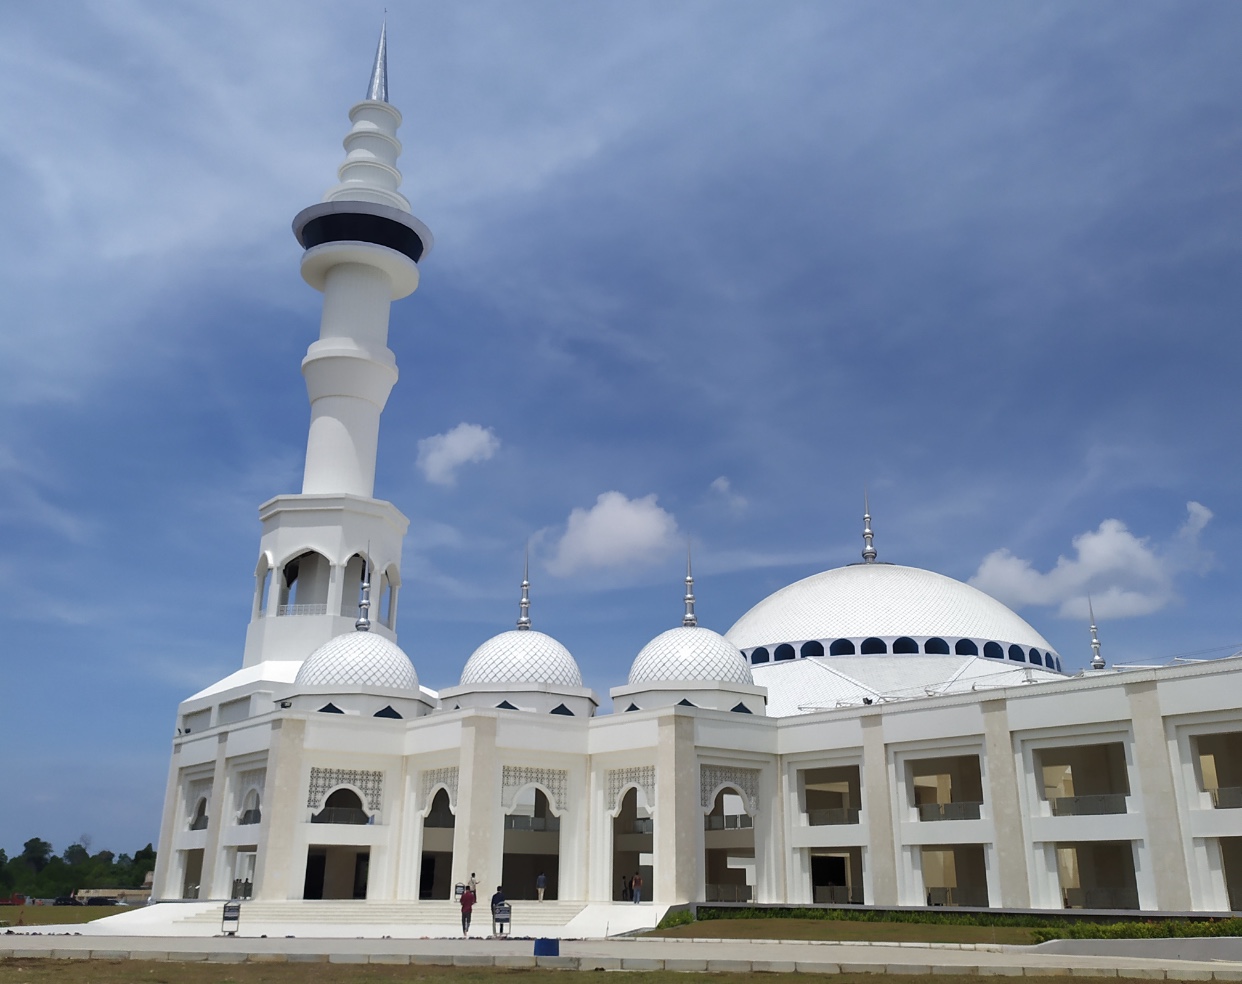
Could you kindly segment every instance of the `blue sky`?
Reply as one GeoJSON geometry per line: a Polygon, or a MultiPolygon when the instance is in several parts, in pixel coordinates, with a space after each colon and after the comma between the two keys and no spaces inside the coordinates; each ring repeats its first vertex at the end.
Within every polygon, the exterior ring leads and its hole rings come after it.
{"type": "MultiPolygon", "coordinates": [[[[409,515],[399,636],[426,686],[452,685],[473,648],[515,620],[524,543],[531,537],[534,625],[565,642],[598,692],[620,683],[644,642],[679,621],[684,539],[694,539],[701,622],[720,631],[778,586],[859,559],[863,486],[869,487],[879,558],[969,579],[1014,606],[1078,669],[1090,657],[1082,600],[1090,591],[1110,661],[1242,649],[1239,397],[1242,224],[1241,4],[1222,2],[983,3],[495,2],[394,6],[389,15],[391,100],[404,112],[403,190],[437,237],[417,294],[395,306],[390,340],[402,373],[383,420],[377,491],[409,515]]],[[[349,106],[364,94],[382,5],[357,3],[49,2],[0,9],[0,205],[7,229],[0,243],[0,707],[0,848],[41,835],[60,851],[80,835],[119,853],[155,840],[177,701],[240,666],[264,499],[299,489],[308,410],[298,362],[317,331],[320,296],[301,281],[289,220],[333,183],[349,106]]]]}

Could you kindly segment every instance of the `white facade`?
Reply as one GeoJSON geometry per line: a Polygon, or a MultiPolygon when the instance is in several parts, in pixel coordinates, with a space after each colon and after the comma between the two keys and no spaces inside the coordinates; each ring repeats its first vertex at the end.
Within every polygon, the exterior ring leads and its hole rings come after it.
{"type": "MultiPolygon", "coordinates": [[[[1242,905],[1242,663],[1234,659],[1156,670],[1063,675],[1058,654],[1020,617],[974,589],[932,572],[877,563],[869,538],[865,563],[818,574],[763,599],[724,636],[697,625],[688,573],[686,618],[640,652],[606,715],[564,646],[530,627],[525,589],[519,627],[481,645],[464,665],[461,685],[431,694],[396,644],[404,515],[373,495],[379,418],[398,371],[387,341],[389,304],[413,292],[430,236],[399,193],[397,114],[375,80],[368,99],[354,107],[339,184],[295,221],[306,280],[325,295],[320,334],[302,362],[312,410],[303,491],[264,503],[254,605],[240,670],[180,704],[164,809],[153,898],[444,900],[475,872],[484,888],[502,882],[511,898],[533,897],[536,875],[547,874],[550,899],[619,903],[624,880],[641,871],[645,896],[661,906],[701,901],[1222,911],[1242,905]],[[370,623],[356,628],[359,591],[369,577],[370,623]]],[[[382,82],[383,45],[373,77],[382,82]]]]}

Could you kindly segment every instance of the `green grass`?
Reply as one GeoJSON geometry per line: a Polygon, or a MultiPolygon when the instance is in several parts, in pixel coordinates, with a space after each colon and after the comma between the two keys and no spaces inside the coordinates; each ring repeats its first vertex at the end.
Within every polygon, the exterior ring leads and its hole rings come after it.
{"type": "Polygon", "coordinates": [[[0,924],[6,923],[10,926],[61,925],[80,924],[120,913],[134,911],[133,906],[6,906],[0,907],[0,924]]]}
{"type": "Polygon", "coordinates": [[[988,943],[1027,945],[1033,942],[1031,928],[1015,927],[848,921],[843,920],[743,918],[693,922],[656,930],[646,935],[669,938],[704,938],[889,942],[988,943]]]}
{"type": "MultiPolygon", "coordinates": [[[[578,972],[455,967],[356,965],[299,962],[294,964],[153,963],[149,961],[67,960],[22,960],[0,959],[0,984],[171,984],[378,984],[382,982],[433,982],[437,984],[484,984],[501,981],[511,984],[537,984],[548,980],[579,981],[578,972]]],[[[731,973],[692,975],[671,971],[625,972],[624,984],[689,984],[706,978],[714,984],[753,984],[755,975],[731,973]]],[[[796,984],[911,984],[909,975],[864,974],[798,974],[796,984]]],[[[920,984],[1009,984],[1011,978],[956,975],[928,975],[919,977],[920,984]]],[[[1023,978],[1030,983],[1063,984],[1065,977],[1023,978]]],[[[1110,977],[1107,984],[1129,984],[1129,978],[1110,977]]],[[[596,982],[605,975],[581,972],[596,982]]],[[[1084,984],[1092,978],[1074,978],[1084,984]]]]}

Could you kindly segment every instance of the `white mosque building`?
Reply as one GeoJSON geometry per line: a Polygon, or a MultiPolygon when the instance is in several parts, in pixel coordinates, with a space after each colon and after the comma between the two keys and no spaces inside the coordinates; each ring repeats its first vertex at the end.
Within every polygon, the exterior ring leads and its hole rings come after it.
{"type": "Polygon", "coordinates": [[[320,334],[302,361],[312,411],[302,491],[263,503],[254,600],[241,669],[180,703],[168,777],[154,886],[154,899],[356,900],[445,905],[474,872],[485,890],[500,882],[511,898],[534,898],[536,876],[546,874],[549,899],[579,906],[620,906],[625,883],[640,871],[651,922],[670,905],[710,902],[1224,911],[1242,907],[1242,660],[1229,659],[1156,669],[1106,670],[1097,649],[1092,671],[1067,676],[1058,653],[1022,618],[975,588],[934,572],[879,562],[866,516],[863,561],[808,577],[761,600],[722,635],[697,623],[689,567],[682,620],[638,651],[606,714],[566,647],[530,624],[528,579],[523,580],[518,626],[485,642],[464,662],[459,685],[431,693],[397,642],[402,542],[408,521],[393,504],[373,497],[379,418],[398,373],[387,339],[390,303],[414,292],[432,237],[399,192],[399,112],[388,102],[383,34],[366,100],[354,105],[338,183],[294,220],[304,280],[324,294],[320,334]]]}

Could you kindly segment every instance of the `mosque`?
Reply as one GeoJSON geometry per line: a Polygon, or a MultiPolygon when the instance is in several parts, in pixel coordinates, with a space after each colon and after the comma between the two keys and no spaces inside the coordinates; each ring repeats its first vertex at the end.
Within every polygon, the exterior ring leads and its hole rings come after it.
{"type": "Polygon", "coordinates": [[[413,293],[433,237],[399,191],[399,113],[388,101],[383,33],[366,98],[352,107],[338,184],[294,219],[304,280],[324,295],[320,333],[302,362],[311,408],[302,491],[264,502],[252,611],[241,669],[180,703],[163,812],[153,899],[358,900],[351,903],[451,904],[456,888],[476,874],[484,889],[502,883],[511,898],[531,898],[543,873],[549,901],[620,911],[638,873],[647,919],[689,902],[1224,911],[1242,909],[1242,664],[1234,659],[1149,669],[1106,669],[1096,640],[1092,669],[1069,676],[1050,644],[1020,616],[973,587],[933,572],[880,562],[867,515],[861,562],[807,577],[759,601],[723,635],[698,624],[689,562],[682,621],[640,649],[605,713],[568,649],[531,625],[529,579],[524,576],[517,627],[482,643],[465,662],[458,686],[428,691],[397,641],[402,543],[409,522],[393,504],[373,497],[379,420],[398,373],[387,339],[390,304],[413,293]]]}

